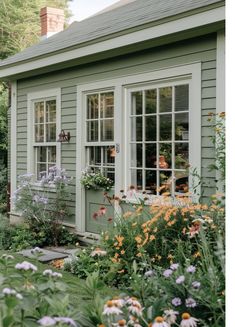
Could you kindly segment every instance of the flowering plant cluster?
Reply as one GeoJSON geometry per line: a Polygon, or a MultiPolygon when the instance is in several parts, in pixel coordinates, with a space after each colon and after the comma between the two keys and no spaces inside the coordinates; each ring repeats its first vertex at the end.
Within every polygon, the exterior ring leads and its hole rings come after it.
{"type": "MultiPolygon", "coordinates": [[[[5,254],[0,257],[0,271],[3,276],[0,288],[0,306],[1,310],[0,321],[0,326],[71,326],[75,327],[78,326],[77,321],[78,317],[77,313],[77,309],[69,298],[65,293],[67,288],[66,284],[62,282],[63,274],[47,269],[41,272],[36,265],[26,261],[16,263],[12,255],[5,254]]],[[[33,253],[38,254],[38,249],[33,253]]]]}
{"type": "Polygon", "coordinates": [[[94,172],[89,169],[87,169],[82,172],[82,177],[80,181],[83,186],[88,190],[95,190],[102,189],[106,191],[108,191],[113,187],[114,183],[111,179],[103,175],[99,172],[94,172]]]}
{"type": "Polygon", "coordinates": [[[67,174],[65,170],[54,166],[50,168],[48,174],[43,173],[40,180],[35,183],[34,174],[26,174],[19,176],[19,182],[17,190],[14,193],[14,198],[15,208],[25,219],[29,225],[32,232],[41,233],[46,233],[47,237],[46,238],[48,242],[58,246],[60,238],[63,233],[61,222],[69,216],[70,214],[68,206],[69,192],[69,185],[71,178],[67,176],[67,174]]]}

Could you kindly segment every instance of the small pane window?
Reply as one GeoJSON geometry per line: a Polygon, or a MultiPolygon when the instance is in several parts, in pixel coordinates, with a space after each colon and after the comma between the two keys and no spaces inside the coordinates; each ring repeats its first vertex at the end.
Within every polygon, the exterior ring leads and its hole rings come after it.
{"type": "Polygon", "coordinates": [[[179,189],[181,194],[186,191],[188,186],[188,182],[183,180],[188,179],[189,145],[189,88],[188,84],[179,85],[173,84],[168,86],[162,86],[149,89],[145,88],[141,90],[131,92],[130,126],[131,130],[130,151],[131,155],[130,166],[131,183],[138,189],[146,190],[149,194],[161,194],[165,192],[175,195],[179,189]],[[180,181],[177,179],[185,179],[180,181]]]}
{"type": "Polygon", "coordinates": [[[114,140],[114,92],[101,92],[103,93],[98,93],[90,95],[87,95],[87,117],[86,124],[87,138],[87,142],[105,142],[114,140]]]}

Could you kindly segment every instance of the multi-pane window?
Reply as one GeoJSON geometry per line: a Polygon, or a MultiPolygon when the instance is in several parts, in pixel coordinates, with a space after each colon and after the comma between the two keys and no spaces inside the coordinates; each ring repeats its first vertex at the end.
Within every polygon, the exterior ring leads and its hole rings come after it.
{"type": "Polygon", "coordinates": [[[95,171],[99,170],[104,175],[114,180],[115,176],[115,158],[114,135],[114,92],[110,91],[106,92],[102,92],[90,94],[86,95],[86,138],[87,144],[86,151],[87,165],[95,171]]]}
{"type": "Polygon", "coordinates": [[[130,166],[131,184],[135,186],[140,190],[144,190],[148,193],[153,194],[161,194],[164,192],[168,192],[172,195],[179,193],[184,193],[188,192],[188,178],[189,144],[189,84],[172,84],[168,86],[143,88],[131,92],[130,133],[130,157],[131,155],[130,166]]]}
{"type": "Polygon", "coordinates": [[[34,142],[35,164],[35,171],[38,180],[44,175],[48,173],[50,167],[56,165],[56,106],[56,102],[55,98],[50,100],[36,101],[34,103],[34,142]]]}

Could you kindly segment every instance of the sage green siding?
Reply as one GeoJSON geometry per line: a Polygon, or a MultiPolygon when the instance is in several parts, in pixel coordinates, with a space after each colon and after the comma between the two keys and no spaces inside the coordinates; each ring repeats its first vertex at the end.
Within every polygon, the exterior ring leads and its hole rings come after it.
{"type": "MultiPolygon", "coordinates": [[[[77,66],[73,68],[18,81],[17,100],[18,107],[17,112],[17,175],[24,173],[26,170],[27,148],[27,93],[61,87],[61,128],[71,133],[71,140],[69,144],[62,144],[61,159],[62,166],[75,178],[76,174],[76,85],[106,79],[110,79],[127,75],[136,74],[169,67],[177,65],[183,65],[198,62],[202,62],[202,87],[201,134],[202,152],[201,165],[202,171],[203,193],[204,197],[208,196],[215,193],[215,172],[208,172],[208,165],[215,162],[215,152],[210,137],[214,134],[208,121],[208,113],[211,112],[215,113],[216,105],[216,35],[213,34],[202,37],[179,42],[169,45],[153,48],[149,50],[135,53],[131,55],[118,57],[94,63],[89,65],[77,66]]],[[[71,189],[72,195],[70,202],[74,214],[75,212],[75,180],[71,189]]]]}

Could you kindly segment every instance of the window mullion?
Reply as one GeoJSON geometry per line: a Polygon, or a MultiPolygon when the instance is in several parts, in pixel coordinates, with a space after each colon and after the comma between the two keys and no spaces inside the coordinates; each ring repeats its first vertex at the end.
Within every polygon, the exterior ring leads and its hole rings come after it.
{"type": "Polygon", "coordinates": [[[156,112],[157,120],[157,138],[157,143],[156,156],[156,160],[157,176],[157,195],[159,195],[159,189],[160,185],[159,176],[159,144],[160,134],[159,127],[160,129],[159,116],[160,99],[159,94],[160,96],[159,88],[157,88],[157,114],[156,112]]]}
{"type": "Polygon", "coordinates": [[[145,168],[146,162],[146,155],[145,151],[146,151],[145,141],[145,137],[146,133],[145,128],[146,124],[145,123],[145,91],[142,91],[142,115],[143,119],[142,124],[143,124],[142,133],[142,142],[143,152],[142,175],[142,186],[144,191],[146,188],[146,166],[145,168]]]}

